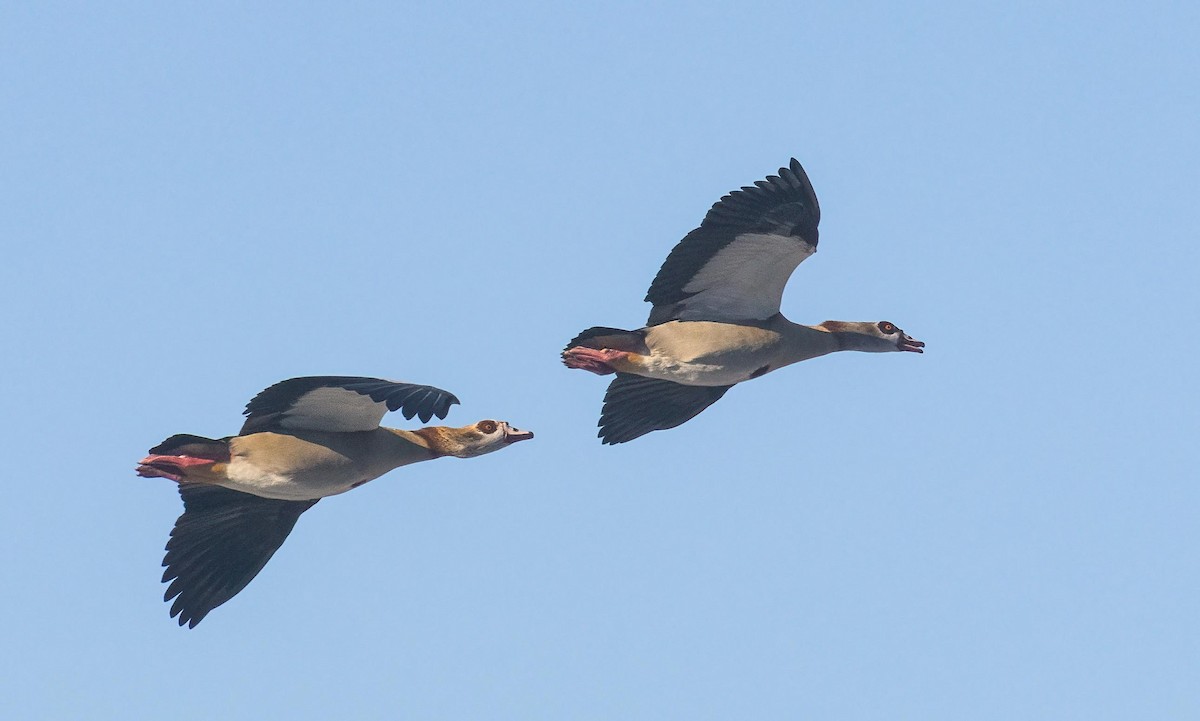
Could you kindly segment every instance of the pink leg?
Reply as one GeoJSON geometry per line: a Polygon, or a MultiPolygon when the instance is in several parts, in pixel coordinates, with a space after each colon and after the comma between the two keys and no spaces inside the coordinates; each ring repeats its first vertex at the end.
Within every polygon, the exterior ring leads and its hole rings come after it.
{"type": "Polygon", "coordinates": [[[215,461],[211,459],[199,458],[184,456],[150,455],[140,461],[136,470],[138,475],[142,477],[158,477],[167,478],[176,482],[182,482],[187,468],[193,466],[212,465],[215,461]]]}
{"type": "Polygon", "coordinates": [[[627,357],[630,352],[611,349],[600,350],[579,346],[564,351],[562,355],[563,363],[569,368],[586,370],[599,375],[605,375],[617,372],[610,364],[615,360],[627,357]]]}

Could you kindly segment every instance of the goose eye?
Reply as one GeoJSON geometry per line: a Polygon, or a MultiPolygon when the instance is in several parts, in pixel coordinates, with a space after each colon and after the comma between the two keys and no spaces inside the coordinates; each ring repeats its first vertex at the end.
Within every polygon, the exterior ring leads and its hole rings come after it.
{"type": "Polygon", "coordinates": [[[495,432],[498,426],[496,422],[491,420],[485,420],[478,423],[477,426],[478,430],[485,434],[490,434],[495,432]]]}
{"type": "Polygon", "coordinates": [[[897,331],[897,327],[890,322],[885,321],[881,321],[878,325],[879,330],[886,335],[891,335],[897,331]]]}

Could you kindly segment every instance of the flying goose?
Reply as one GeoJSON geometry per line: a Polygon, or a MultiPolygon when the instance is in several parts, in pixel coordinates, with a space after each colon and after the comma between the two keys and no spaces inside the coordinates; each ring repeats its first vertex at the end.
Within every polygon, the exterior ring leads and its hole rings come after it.
{"type": "Polygon", "coordinates": [[[787,365],[837,351],[852,350],[871,352],[903,351],[921,353],[924,346],[889,321],[869,322],[828,321],[812,326],[796,324],[781,316],[780,305],[785,285],[796,267],[817,250],[820,210],[813,188],[800,163],[794,159],[776,174],[723,196],[708,212],[701,225],[686,235],[672,250],[649,287],[645,300],[654,304],[645,327],[632,331],[606,327],[591,327],[572,339],[561,355],[565,366],[602,375],[617,373],[605,394],[598,434],[604,444],[625,443],[652,431],[680,426],[722,397],[733,385],[758,377],[787,365]]]}
{"type": "Polygon", "coordinates": [[[163,600],[175,599],[169,614],[193,629],[208,613],[240,592],[261,570],[290,533],[300,515],[324,497],[344,493],[403,465],[449,456],[468,458],[496,451],[534,436],[502,421],[486,420],[461,428],[430,426],[411,431],[379,426],[387,411],[399,410],[406,419],[445,418],[451,405],[460,402],[452,393],[430,386],[361,377],[320,376],[292,378],[268,387],[251,400],[244,411],[246,418],[239,435],[219,439],[183,434],[173,435],[149,451],[136,470],[139,476],[168,478],[178,483],[185,510],[177,520],[166,547],[163,582],[171,581],[163,600]]]}

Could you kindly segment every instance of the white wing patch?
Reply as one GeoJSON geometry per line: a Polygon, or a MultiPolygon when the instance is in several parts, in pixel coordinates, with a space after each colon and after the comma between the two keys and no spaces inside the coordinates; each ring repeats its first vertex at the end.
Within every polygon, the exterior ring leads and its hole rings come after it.
{"type": "Polygon", "coordinates": [[[684,309],[673,316],[682,320],[702,320],[733,321],[769,318],[779,312],[783,291],[794,269],[816,250],[812,245],[793,236],[748,233],[741,235],[711,258],[682,289],[692,295],[682,303],[684,309]]]}
{"type": "Polygon", "coordinates": [[[299,397],[284,414],[278,425],[285,429],[342,432],[367,431],[376,429],[387,411],[386,403],[373,401],[369,396],[338,387],[321,387],[313,390],[299,397]]]}

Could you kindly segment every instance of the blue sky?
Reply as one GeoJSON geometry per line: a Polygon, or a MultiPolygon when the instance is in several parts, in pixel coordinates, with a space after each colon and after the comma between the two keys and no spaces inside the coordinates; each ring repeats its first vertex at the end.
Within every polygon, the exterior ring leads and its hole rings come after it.
{"type": "Polygon", "coordinates": [[[0,358],[7,487],[0,514],[5,581],[0,696],[14,718],[331,719],[1191,719],[1200,714],[1195,445],[1200,143],[1200,9],[1189,3],[862,3],[344,4],[44,3],[0,9],[0,238],[0,306],[8,345],[0,358]],[[163,543],[181,504],[170,482],[133,476],[143,452],[170,433],[233,434],[246,400],[273,381],[309,373],[383,376],[446,387],[462,399],[450,423],[497,417],[536,431],[536,440],[489,457],[414,465],[314,508],[249,588],[189,633],[169,620],[158,580],[163,543]],[[666,253],[721,194],[773,172],[794,155],[805,165],[822,204],[821,250],[793,276],[782,309],[795,322],[889,319],[928,344],[926,355],[837,354],[740,386],[687,426],[612,448],[594,438],[604,380],[560,366],[557,351],[587,325],[639,326],[649,309],[640,299],[666,253]]]}

